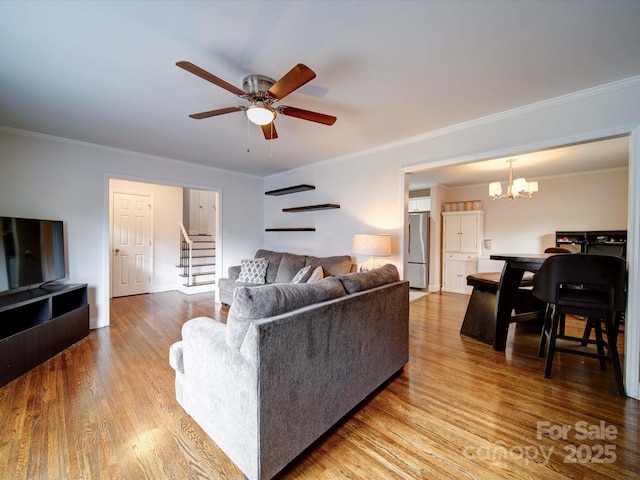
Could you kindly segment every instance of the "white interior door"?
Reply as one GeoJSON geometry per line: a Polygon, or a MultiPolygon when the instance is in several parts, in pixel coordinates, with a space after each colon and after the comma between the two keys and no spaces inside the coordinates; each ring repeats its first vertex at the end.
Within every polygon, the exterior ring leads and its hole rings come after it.
{"type": "Polygon", "coordinates": [[[198,218],[198,234],[203,235],[209,235],[213,236],[215,234],[213,226],[214,226],[215,210],[215,193],[211,191],[206,191],[200,190],[199,193],[198,218]]]}
{"type": "Polygon", "coordinates": [[[149,293],[150,289],[151,221],[151,196],[114,192],[113,197],[113,204],[112,273],[112,293],[115,297],[149,293]]]}
{"type": "Polygon", "coordinates": [[[190,189],[189,194],[189,224],[188,233],[191,235],[206,235],[215,236],[215,224],[216,194],[212,191],[190,189]]]}

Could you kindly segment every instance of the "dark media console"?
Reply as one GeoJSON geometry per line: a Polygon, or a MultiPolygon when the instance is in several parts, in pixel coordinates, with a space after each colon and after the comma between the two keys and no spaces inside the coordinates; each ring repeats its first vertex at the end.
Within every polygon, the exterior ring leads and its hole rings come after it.
{"type": "Polygon", "coordinates": [[[43,288],[35,288],[6,295],[0,296],[0,386],[4,385],[45,361],[89,334],[89,309],[86,284],[71,284],[69,285],[53,285],[43,288]]]}

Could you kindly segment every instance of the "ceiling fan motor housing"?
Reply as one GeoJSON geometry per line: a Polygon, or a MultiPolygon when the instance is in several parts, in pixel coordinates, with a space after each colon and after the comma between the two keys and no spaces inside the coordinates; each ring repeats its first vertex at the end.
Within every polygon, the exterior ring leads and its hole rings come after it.
{"type": "Polygon", "coordinates": [[[265,93],[277,82],[269,77],[262,75],[250,75],[245,77],[243,81],[243,90],[248,94],[265,93]]]}

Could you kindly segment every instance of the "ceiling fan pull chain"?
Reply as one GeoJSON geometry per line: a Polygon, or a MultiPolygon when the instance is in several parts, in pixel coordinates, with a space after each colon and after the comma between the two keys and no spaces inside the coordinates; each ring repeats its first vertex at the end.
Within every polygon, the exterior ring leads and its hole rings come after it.
{"type": "Polygon", "coordinates": [[[250,153],[250,122],[247,116],[247,150],[246,148],[247,153],[250,153]]]}
{"type": "MultiPolygon", "coordinates": [[[[272,141],[268,144],[270,144],[270,159],[274,158],[273,157],[273,141],[272,141]]],[[[273,120],[270,125],[271,134],[270,136],[273,140],[273,120]]]]}

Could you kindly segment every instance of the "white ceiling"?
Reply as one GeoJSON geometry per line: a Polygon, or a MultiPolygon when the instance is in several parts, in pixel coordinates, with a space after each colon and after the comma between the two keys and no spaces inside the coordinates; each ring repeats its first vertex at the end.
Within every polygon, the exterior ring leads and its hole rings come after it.
{"type": "Polygon", "coordinates": [[[591,1],[213,1],[108,1],[104,2],[0,1],[0,126],[30,131],[262,176],[346,155],[480,117],[640,74],[640,1],[613,0],[591,1]],[[184,59],[241,88],[243,77],[252,72],[278,79],[299,62],[313,69],[318,77],[280,103],[337,116],[339,120],[331,127],[280,115],[276,121],[279,138],[270,142],[238,112],[203,120],[190,119],[189,114],[242,104],[238,97],[175,66],[184,59]]]}

